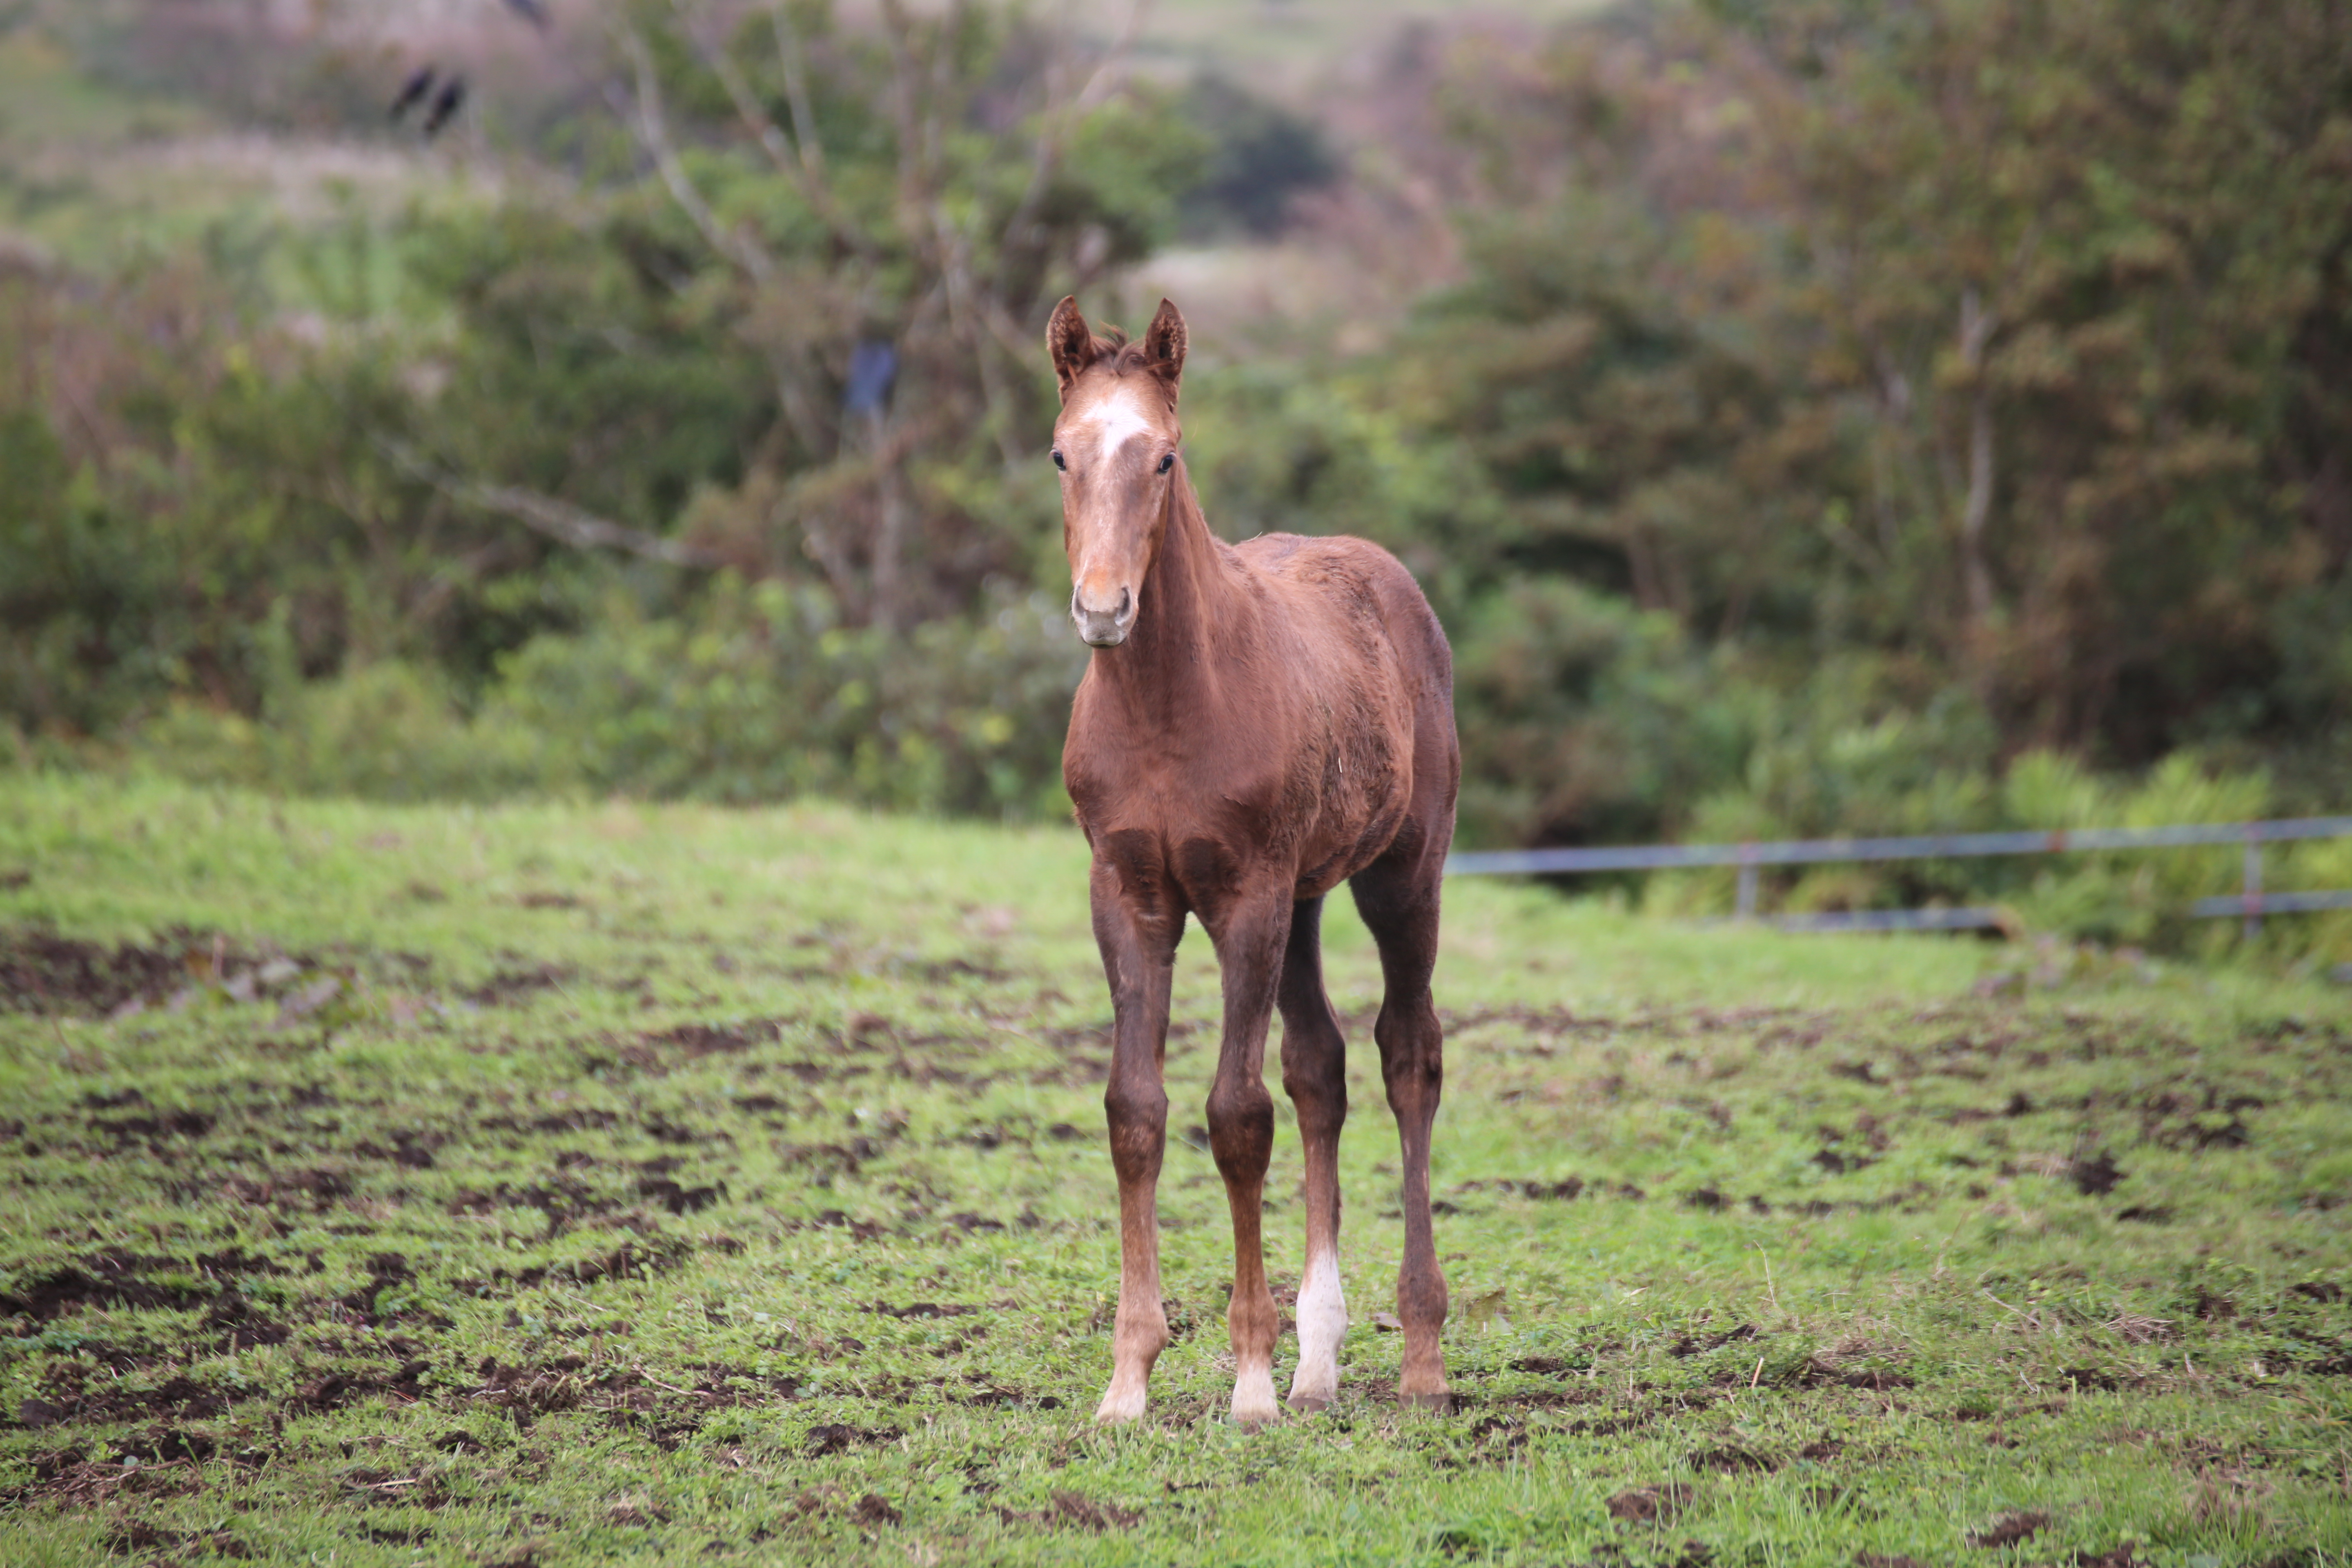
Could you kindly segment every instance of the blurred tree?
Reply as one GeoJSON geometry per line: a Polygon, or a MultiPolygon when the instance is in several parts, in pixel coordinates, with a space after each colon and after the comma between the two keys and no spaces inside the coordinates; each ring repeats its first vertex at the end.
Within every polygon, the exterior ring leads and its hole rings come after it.
{"type": "Polygon", "coordinates": [[[387,225],[356,216],[323,236],[280,236],[269,256],[195,255],[102,282],[32,272],[0,279],[0,326],[15,373],[0,384],[0,438],[25,480],[0,508],[0,712],[26,726],[105,731],[178,693],[254,712],[283,646],[299,678],[383,658],[437,662],[467,691],[492,681],[499,658],[541,633],[586,626],[623,582],[646,609],[677,610],[700,591],[676,570],[725,566],[821,589],[835,623],[892,630],[992,609],[991,576],[1023,582],[1054,521],[1053,481],[1039,460],[1053,408],[1036,343],[1046,305],[1138,257],[1170,232],[1203,145],[1152,90],[1126,84],[1118,58],[987,4],[916,13],[893,2],[865,29],[839,27],[823,0],[729,6],[636,0],[609,11],[604,110],[589,111],[577,175],[534,164],[496,203],[437,201],[387,225]],[[299,275],[314,313],[273,314],[258,280],[267,267],[299,275]],[[891,366],[853,388],[857,364],[891,366]]]}
{"type": "Polygon", "coordinates": [[[643,280],[754,354],[773,393],[725,489],[707,496],[697,518],[771,572],[800,554],[819,568],[851,619],[895,628],[969,605],[982,578],[1026,562],[1025,529],[1051,526],[1023,464],[1040,446],[1051,416],[1034,365],[1036,328],[1050,300],[1142,256],[1173,224],[1178,193],[1196,179],[1203,145],[1145,93],[1123,87],[1118,63],[1139,13],[1108,55],[1092,58],[1065,34],[968,2],[926,15],[886,0],[877,35],[836,29],[828,4],[782,0],[723,11],[676,0],[625,7],[614,29],[625,85],[613,95],[667,202],[649,208],[647,185],[617,216],[616,240],[664,258],[643,280]],[[846,395],[860,346],[893,353],[895,392],[849,410],[846,395]]]}
{"type": "MultiPolygon", "coordinates": [[[[2352,12],[2316,0],[1715,0],[1612,9],[1538,47],[1422,34],[1403,75],[1454,137],[1433,151],[1419,104],[1372,160],[1457,201],[1460,270],[1376,353],[1316,363],[1257,335],[1187,420],[1194,472],[1221,526],[1369,534],[1418,572],[1457,642],[1465,839],[1588,839],[2000,822],[2005,761],[2041,745],[2100,766],[2179,752],[2278,776],[2292,803],[2339,806],[2352,716],[2352,12]]],[[[93,279],[0,256],[0,719],[34,730],[172,736],[218,774],[384,791],[495,790],[520,777],[742,798],[812,787],[949,809],[1035,810],[1052,797],[1058,698],[1078,655],[1032,587],[1060,586],[1036,326],[1055,294],[1102,284],[1213,205],[1231,233],[1272,224],[1329,163],[1286,109],[1125,82],[1117,58],[1011,8],[886,5],[841,25],[823,0],[610,0],[545,66],[584,60],[561,123],[521,152],[491,112],[466,132],[467,157],[505,157],[500,181],[306,233],[244,222],[184,255],[93,279]]],[[[353,112],[380,125],[387,83],[372,77],[353,112]]],[[[1378,204],[1333,202],[1362,242],[1378,204]]],[[[146,16],[109,0],[92,28],[146,16]]]]}
{"type": "Polygon", "coordinates": [[[1206,75],[1195,80],[1181,100],[1181,111],[1209,149],[1202,175],[1183,202],[1186,227],[1198,237],[1212,237],[1235,229],[1261,238],[1279,234],[1290,222],[1294,197],[1334,184],[1343,168],[1318,124],[1219,75],[1206,75]]]}
{"type": "MultiPolygon", "coordinates": [[[[2283,604],[2324,584],[2343,592],[2352,516],[2352,426],[2340,372],[2352,325],[2344,260],[2352,251],[2352,13],[2320,0],[1940,0],[1888,13],[1827,5],[1755,12],[1738,25],[1783,70],[1784,89],[1758,99],[1801,253],[1788,308],[1819,336],[1806,390],[1862,416],[1864,469],[1849,481],[1859,595],[1942,646],[1944,660],[1990,703],[2011,746],[2053,742],[2140,763],[2220,728],[2309,723],[2282,699],[2283,604]]],[[[2327,717],[2352,718],[2340,690],[2327,717]]]]}
{"type": "MultiPolygon", "coordinates": [[[[1706,23],[1639,11],[1567,33],[1539,64],[1475,57],[1449,96],[1500,204],[1470,216],[1469,279],[1428,303],[1386,398],[1410,423],[1472,451],[1509,521],[1484,542],[1492,593],[1527,574],[1563,574],[1675,616],[1692,637],[1738,651],[1729,670],[1778,689],[1834,693],[1855,732],[1959,694],[1991,720],[1983,763],[2040,744],[2131,764],[2227,736],[2274,746],[2352,729],[2352,12],[2314,0],[1926,0],[1896,8],[1820,0],[1769,5],[1719,0],[1706,23]],[[1824,687],[1809,677],[1825,658],[1853,671],[1824,687]]],[[[1669,820],[1696,804],[1662,784],[1669,820]]],[[[1540,830],[1576,833],[1574,812],[1540,830]]]]}

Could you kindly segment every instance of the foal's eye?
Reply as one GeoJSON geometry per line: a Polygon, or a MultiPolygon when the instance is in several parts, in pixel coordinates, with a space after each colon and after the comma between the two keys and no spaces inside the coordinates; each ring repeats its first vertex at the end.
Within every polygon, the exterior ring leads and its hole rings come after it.
{"type": "Polygon", "coordinates": [[[1052,461],[1057,469],[1066,471],[1066,462],[1064,455],[1059,449],[1055,449],[1051,452],[1052,461]]]}
{"type": "Polygon", "coordinates": [[[1158,466],[1157,472],[1164,475],[1171,470],[1174,460],[1174,454],[1171,452],[1163,456],[1158,466]]]}

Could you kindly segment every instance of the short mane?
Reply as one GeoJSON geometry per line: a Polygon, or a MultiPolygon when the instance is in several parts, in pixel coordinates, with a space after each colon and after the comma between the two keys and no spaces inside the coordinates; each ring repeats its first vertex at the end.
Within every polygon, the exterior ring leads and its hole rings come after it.
{"type": "Polygon", "coordinates": [[[1107,366],[1113,374],[1122,376],[1131,370],[1149,370],[1152,363],[1145,344],[1139,341],[1130,341],[1124,330],[1115,327],[1104,327],[1098,335],[1093,337],[1091,346],[1091,363],[1107,366]]]}

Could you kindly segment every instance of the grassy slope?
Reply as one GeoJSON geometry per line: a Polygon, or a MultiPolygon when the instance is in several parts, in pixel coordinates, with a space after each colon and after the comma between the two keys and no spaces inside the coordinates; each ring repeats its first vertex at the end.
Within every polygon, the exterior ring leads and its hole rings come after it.
{"type": "MultiPolygon", "coordinates": [[[[1968,999],[1984,950],[1967,942],[1827,941],[1644,924],[1506,885],[1456,885],[1439,981],[1454,1047],[1437,1161],[1460,1415],[1402,1419],[1391,1404],[1394,1151],[1366,1027],[1378,974],[1360,926],[1334,911],[1331,980],[1353,1050],[1344,1399],[1332,1415],[1250,1436],[1224,1423],[1223,1195],[1205,1152],[1173,1138],[1161,1194],[1177,1341],[1140,1430],[1094,1431],[1116,1273],[1110,1176],[1098,1135],[1104,1004],[1074,835],[881,820],[822,807],[746,814],[619,806],[407,812],[78,780],[0,780],[0,1562],[198,1561],[216,1547],[341,1564],[604,1560],[1692,1563],[2063,1562],[2129,1547],[2162,1565],[2352,1561],[2351,1036],[2341,997],[2224,975],[2007,1003],[1968,999]],[[34,930],[201,956],[146,993],[238,975],[276,949],[302,965],[244,1003],[215,984],[112,1022],[72,1000],[72,974],[25,967],[34,930]],[[1967,1543],[2018,1512],[2046,1521],[2013,1548],[1967,1543]]],[[[1185,948],[1170,1055],[1173,1132],[1195,1127],[1215,1048],[1215,973],[1197,935],[1185,948]]],[[[1297,1144],[1283,1128],[1271,1190],[1277,1285],[1297,1268],[1297,1144]]]]}
{"type": "Polygon", "coordinates": [[[67,50],[37,28],[0,22],[0,235],[21,236],[78,265],[100,269],[122,265],[142,249],[162,252],[190,242],[226,219],[260,221],[257,181],[217,183],[178,164],[164,169],[173,153],[221,132],[217,120],[193,103],[133,95],[96,82],[79,68],[67,50]]]}
{"type": "Polygon", "coordinates": [[[20,247],[101,277],[205,247],[223,258],[247,257],[271,300],[289,310],[393,308],[401,279],[397,255],[368,230],[414,204],[432,208],[475,204],[494,194],[496,175],[488,162],[451,150],[425,149],[388,128],[380,137],[302,135],[243,126],[195,97],[132,89],[92,76],[52,35],[0,9],[0,256],[20,247]],[[331,232],[341,241],[321,252],[316,239],[331,232]],[[363,252],[352,248],[358,235],[370,235],[363,252]]]}
{"type": "MultiPolygon", "coordinates": [[[[1548,26],[1604,9],[1609,0],[1486,0],[1480,4],[1450,6],[1425,0],[1165,0],[1150,10],[1139,36],[1140,55],[1147,63],[1161,58],[1213,63],[1217,68],[1265,83],[1307,77],[1369,47],[1385,46],[1412,24],[1475,17],[1493,22],[1548,26]]],[[[1124,14],[1124,6],[1105,6],[1105,19],[1124,14]]]]}

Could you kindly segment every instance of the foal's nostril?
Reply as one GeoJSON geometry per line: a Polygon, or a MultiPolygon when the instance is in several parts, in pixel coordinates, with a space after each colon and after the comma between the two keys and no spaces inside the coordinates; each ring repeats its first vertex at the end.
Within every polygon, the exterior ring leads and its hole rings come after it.
{"type": "Polygon", "coordinates": [[[1097,647],[1116,646],[1123,640],[1136,617],[1137,600],[1131,585],[1121,584],[1113,606],[1096,607],[1099,601],[1091,602],[1086,587],[1074,585],[1070,612],[1084,641],[1097,647]]]}

